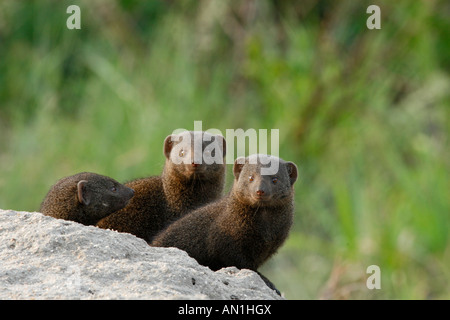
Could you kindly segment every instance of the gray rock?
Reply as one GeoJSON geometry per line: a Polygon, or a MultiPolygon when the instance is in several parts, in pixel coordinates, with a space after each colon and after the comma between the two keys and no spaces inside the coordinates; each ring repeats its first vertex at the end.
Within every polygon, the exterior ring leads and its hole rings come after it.
{"type": "Polygon", "coordinates": [[[148,246],[145,241],[132,235],[80,224],[45,216],[40,213],[21,212],[0,210],[0,299],[282,299],[276,293],[268,288],[259,276],[253,271],[231,267],[214,272],[208,268],[200,265],[183,251],[175,248],[155,248],[148,246]]]}

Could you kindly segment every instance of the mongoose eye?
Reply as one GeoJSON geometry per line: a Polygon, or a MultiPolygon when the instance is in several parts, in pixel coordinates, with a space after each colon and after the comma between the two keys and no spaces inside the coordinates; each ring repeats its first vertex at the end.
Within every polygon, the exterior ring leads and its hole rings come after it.
{"type": "Polygon", "coordinates": [[[254,181],[254,177],[253,176],[249,176],[249,182],[250,182],[254,181]]]}
{"type": "Polygon", "coordinates": [[[179,153],[180,158],[181,157],[184,157],[185,153],[185,152],[182,148],[179,153]]]}
{"type": "Polygon", "coordinates": [[[277,177],[273,177],[272,179],[272,183],[275,184],[277,184],[278,180],[278,178],[277,177]]]}
{"type": "Polygon", "coordinates": [[[112,192],[116,192],[117,190],[117,189],[114,185],[111,189],[112,192]]]}

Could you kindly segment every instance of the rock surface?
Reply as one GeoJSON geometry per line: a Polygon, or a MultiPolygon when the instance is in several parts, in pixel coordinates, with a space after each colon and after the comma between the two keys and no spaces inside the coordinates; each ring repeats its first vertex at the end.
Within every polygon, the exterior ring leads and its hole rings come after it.
{"type": "Polygon", "coordinates": [[[132,235],[79,224],[74,222],[56,219],[37,213],[0,210],[0,299],[282,299],[275,292],[269,289],[258,275],[253,271],[231,267],[214,272],[208,268],[200,265],[183,251],[173,248],[152,248],[143,240],[132,235]]]}

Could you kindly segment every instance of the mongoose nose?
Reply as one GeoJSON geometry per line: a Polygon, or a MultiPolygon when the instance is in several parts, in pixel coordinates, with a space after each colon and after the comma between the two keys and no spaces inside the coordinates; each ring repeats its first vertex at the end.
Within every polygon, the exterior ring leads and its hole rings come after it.
{"type": "Polygon", "coordinates": [[[260,196],[264,195],[265,192],[262,190],[257,190],[256,192],[258,196],[260,196]]]}

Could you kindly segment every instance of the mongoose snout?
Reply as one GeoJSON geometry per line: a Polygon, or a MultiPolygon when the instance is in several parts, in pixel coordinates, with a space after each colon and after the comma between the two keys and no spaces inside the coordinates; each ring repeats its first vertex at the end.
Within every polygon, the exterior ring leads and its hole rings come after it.
{"type": "MultiPolygon", "coordinates": [[[[123,202],[121,206],[120,204],[120,208],[116,210],[118,210],[126,206],[129,202],[134,196],[135,192],[132,188],[126,187],[128,186],[123,185],[123,189],[122,192],[124,193],[123,197],[120,197],[118,198],[123,200],[123,202]]],[[[115,193],[119,192],[116,189],[115,193]]]]}

